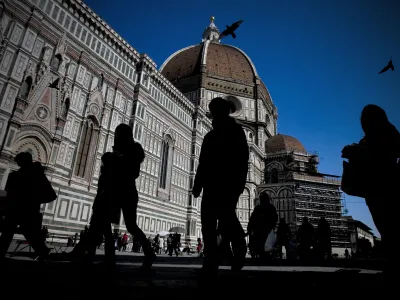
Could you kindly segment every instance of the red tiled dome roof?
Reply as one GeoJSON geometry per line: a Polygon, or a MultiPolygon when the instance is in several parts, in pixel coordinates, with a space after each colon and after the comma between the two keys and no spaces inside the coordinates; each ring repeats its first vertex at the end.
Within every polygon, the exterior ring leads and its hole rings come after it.
{"type": "Polygon", "coordinates": [[[201,45],[192,46],[181,50],[174,53],[161,68],[162,73],[168,80],[172,82],[178,79],[182,79],[194,76],[200,74],[200,67],[201,59],[203,44],[199,44],[201,45]]]}
{"type": "Polygon", "coordinates": [[[270,154],[279,152],[284,151],[292,151],[297,152],[306,153],[306,150],[302,143],[297,139],[291,136],[283,135],[282,134],[278,134],[278,135],[272,137],[268,139],[265,143],[265,150],[268,155],[268,153],[270,154]]]}
{"type": "Polygon", "coordinates": [[[205,52],[203,49],[206,45],[204,42],[199,45],[188,47],[178,51],[169,57],[160,69],[161,73],[170,81],[172,82],[179,79],[183,79],[195,76],[200,74],[200,66],[203,54],[205,57],[205,62],[208,75],[213,75],[231,80],[236,80],[248,84],[254,84],[254,78],[257,74],[255,68],[249,58],[239,49],[233,46],[215,43],[209,43],[205,52]]]}

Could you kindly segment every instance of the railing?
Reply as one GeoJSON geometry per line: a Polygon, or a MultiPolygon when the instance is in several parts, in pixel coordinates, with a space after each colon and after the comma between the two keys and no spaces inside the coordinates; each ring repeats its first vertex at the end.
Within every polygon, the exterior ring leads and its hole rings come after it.
{"type": "Polygon", "coordinates": [[[294,180],[305,181],[320,183],[326,184],[330,184],[340,186],[341,184],[341,180],[337,178],[333,177],[330,177],[325,175],[322,177],[317,176],[300,174],[296,173],[293,173],[293,178],[294,180]]]}

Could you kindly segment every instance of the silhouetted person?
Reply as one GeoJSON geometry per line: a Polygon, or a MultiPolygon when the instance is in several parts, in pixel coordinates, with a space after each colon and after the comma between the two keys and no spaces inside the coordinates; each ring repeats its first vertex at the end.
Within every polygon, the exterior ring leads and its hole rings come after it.
{"type": "Polygon", "coordinates": [[[141,145],[133,140],[132,131],[131,127],[125,124],[121,124],[116,127],[113,151],[105,153],[102,157],[102,161],[101,174],[99,179],[97,195],[94,202],[93,211],[87,238],[84,239],[85,243],[79,244],[75,248],[75,254],[79,255],[83,255],[86,250],[94,249],[101,235],[105,235],[105,249],[106,261],[114,265],[115,259],[115,243],[113,234],[111,230],[111,223],[119,224],[122,211],[126,227],[129,233],[134,236],[137,241],[139,241],[144,251],[145,257],[142,269],[147,270],[151,267],[155,259],[155,255],[152,250],[151,245],[142,231],[137,225],[136,221],[137,215],[138,195],[135,182],[140,172],[140,165],[144,159],[145,154],[141,145]]]}
{"type": "Polygon", "coordinates": [[[389,70],[390,68],[393,72],[394,71],[394,67],[392,61],[391,57],[387,65],[387,66],[384,67],[378,74],[384,73],[385,72],[389,70]]]}
{"type": "Polygon", "coordinates": [[[158,233],[155,237],[154,241],[155,247],[155,253],[160,254],[160,248],[161,250],[160,243],[160,236],[158,233]]]}
{"type": "Polygon", "coordinates": [[[122,249],[125,253],[127,247],[129,238],[128,237],[127,233],[125,232],[122,238],[122,249]]]}
{"type": "Polygon", "coordinates": [[[176,233],[175,233],[172,238],[172,247],[175,252],[176,256],[178,256],[180,252],[181,236],[180,234],[176,233]]]}
{"type": "Polygon", "coordinates": [[[173,242],[173,236],[174,235],[170,234],[167,239],[167,249],[166,253],[167,252],[169,256],[173,256],[172,255],[174,249],[173,242]]]}
{"type": "Polygon", "coordinates": [[[42,179],[44,180],[45,175],[43,166],[38,162],[33,163],[31,154],[27,152],[21,152],[14,158],[20,168],[19,170],[11,173],[9,175],[5,189],[7,192],[7,204],[4,229],[0,238],[0,262],[4,259],[15,232],[19,224],[21,230],[27,241],[39,256],[39,260],[45,259],[51,251],[46,247],[41,230],[41,216],[40,212],[41,196],[43,193],[42,179]]]}
{"type": "Polygon", "coordinates": [[[327,220],[323,217],[321,217],[320,220],[319,224],[317,228],[317,254],[320,259],[330,259],[331,257],[332,252],[331,245],[331,231],[330,226],[327,220]]]}
{"type": "Polygon", "coordinates": [[[344,253],[346,259],[349,259],[350,255],[348,250],[346,247],[345,251],[345,255],[344,253]]]}
{"type": "Polygon", "coordinates": [[[239,197],[245,187],[248,168],[249,151],[245,134],[242,128],[234,119],[229,116],[231,108],[228,102],[221,98],[214,98],[209,105],[213,128],[204,138],[193,188],[192,193],[197,199],[203,189],[201,212],[202,227],[204,246],[204,252],[203,271],[216,274],[218,267],[217,240],[217,221],[224,241],[232,243],[234,256],[232,270],[242,270],[247,249],[244,232],[235,211],[239,197]]]}
{"type": "Polygon", "coordinates": [[[256,255],[261,258],[264,258],[268,255],[265,251],[265,244],[270,233],[275,227],[277,222],[278,217],[275,206],[270,202],[270,196],[264,192],[259,196],[260,204],[255,207],[251,215],[247,228],[247,232],[250,236],[252,240],[253,248],[256,255]]]}
{"type": "Polygon", "coordinates": [[[311,248],[313,241],[314,232],[314,228],[312,224],[310,224],[307,217],[305,217],[304,216],[302,225],[299,226],[298,233],[299,246],[298,250],[299,254],[299,258],[303,260],[306,260],[311,258],[311,248]]]}
{"type": "Polygon", "coordinates": [[[119,233],[117,241],[117,245],[118,251],[121,251],[122,247],[122,237],[123,237],[121,233],[119,233]]]}
{"type": "Polygon", "coordinates": [[[198,238],[197,241],[197,253],[200,254],[200,252],[204,251],[203,250],[203,244],[201,238],[198,238]]]}
{"type": "Polygon", "coordinates": [[[396,254],[392,251],[397,248],[395,238],[397,234],[396,230],[397,226],[396,221],[399,209],[399,194],[398,185],[400,181],[400,170],[398,159],[400,156],[400,135],[395,126],[390,123],[384,110],[378,106],[370,104],[364,107],[361,116],[361,125],[365,135],[358,144],[347,146],[342,150],[342,157],[349,159],[349,164],[353,160],[358,160],[363,169],[357,173],[362,179],[364,184],[360,185],[375,224],[381,235],[382,239],[382,244],[388,258],[394,258],[396,254]]]}
{"type": "Polygon", "coordinates": [[[281,218],[280,221],[277,232],[277,241],[279,249],[278,250],[281,260],[282,258],[282,247],[285,247],[286,255],[287,256],[288,256],[289,250],[289,243],[291,236],[291,231],[289,226],[286,222],[284,218],[281,218]]]}

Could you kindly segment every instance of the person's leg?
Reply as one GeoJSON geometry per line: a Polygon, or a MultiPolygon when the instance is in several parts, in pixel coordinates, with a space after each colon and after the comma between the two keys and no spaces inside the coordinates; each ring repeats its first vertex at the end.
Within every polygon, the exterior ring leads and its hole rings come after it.
{"type": "Polygon", "coordinates": [[[0,237],[0,261],[4,259],[9,247],[11,243],[16,229],[18,225],[16,221],[11,218],[10,219],[6,219],[4,223],[3,231],[0,237]]]}
{"type": "Polygon", "coordinates": [[[104,215],[97,212],[93,212],[90,222],[89,230],[85,233],[83,238],[75,247],[72,253],[75,259],[82,260],[84,257],[87,262],[93,262],[96,252],[97,245],[98,245],[100,240],[103,240],[103,233],[105,237],[105,246],[104,246],[106,261],[113,261],[114,254],[113,243],[113,238],[111,232],[111,226],[107,219],[105,213],[104,215]],[[111,250],[110,247],[110,236],[111,238],[111,250]]]}
{"type": "Polygon", "coordinates": [[[50,249],[46,246],[45,242],[42,238],[41,234],[40,233],[40,228],[36,227],[37,223],[36,221],[33,217],[32,219],[27,219],[21,222],[20,226],[23,234],[25,238],[29,244],[39,256],[42,260],[43,259],[50,253],[50,249]]]}
{"type": "Polygon", "coordinates": [[[205,194],[203,197],[201,209],[201,221],[202,225],[203,245],[203,252],[204,256],[203,261],[203,269],[214,271],[218,269],[217,239],[217,215],[216,213],[214,199],[205,194]]]}
{"type": "Polygon", "coordinates": [[[143,267],[147,268],[151,267],[156,257],[153,251],[150,243],[146,236],[143,232],[138,226],[136,222],[137,214],[137,203],[127,200],[123,203],[122,208],[123,215],[126,227],[130,234],[131,234],[138,240],[142,247],[145,256],[145,260],[143,264],[143,267]]]}
{"type": "Polygon", "coordinates": [[[225,195],[224,203],[226,203],[226,207],[221,208],[218,217],[219,222],[218,225],[220,226],[222,238],[227,243],[231,242],[232,244],[233,257],[232,264],[232,270],[241,270],[243,267],[246,255],[247,250],[247,246],[245,238],[245,233],[241,225],[236,213],[236,206],[239,196],[233,195],[225,195]]]}
{"type": "MultiPolygon", "coordinates": [[[[280,259],[282,259],[283,255],[282,249],[283,251],[283,246],[281,242],[278,241],[278,250],[277,248],[278,254],[280,259]]],[[[287,253],[286,249],[287,250],[285,246],[285,250],[287,253]]]]}

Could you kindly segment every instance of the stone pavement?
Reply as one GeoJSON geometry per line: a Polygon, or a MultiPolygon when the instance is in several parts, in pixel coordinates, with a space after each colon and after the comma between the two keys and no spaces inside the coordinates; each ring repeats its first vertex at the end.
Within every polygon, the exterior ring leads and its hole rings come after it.
{"type": "MultiPolygon", "coordinates": [[[[97,263],[90,267],[77,266],[66,261],[65,256],[61,255],[54,255],[51,262],[44,264],[34,261],[25,253],[24,257],[19,255],[7,260],[6,270],[1,270],[2,278],[0,290],[14,299],[37,298],[47,296],[58,299],[102,299],[109,295],[113,298],[122,296],[126,299],[161,299],[199,298],[203,299],[223,296],[236,299],[239,295],[267,295],[281,293],[285,296],[292,294],[296,296],[320,294],[322,290],[326,292],[353,291],[364,289],[382,291],[383,280],[379,271],[360,269],[335,267],[291,266],[253,266],[249,260],[241,273],[233,274],[227,266],[222,266],[217,279],[212,282],[212,286],[200,286],[195,271],[200,268],[201,260],[196,257],[171,257],[163,256],[158,258],[154,266],[154,273],[146,276],[138,270],[143,256],[120,253],[117,257],[117,264],[114,272],[109,272],[101,263],[97,263]]],[[[104,257],[99,254],[99,262],[104,257]]]]}

